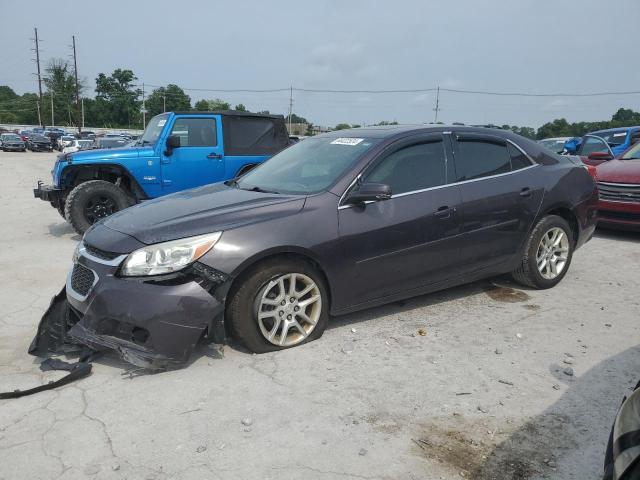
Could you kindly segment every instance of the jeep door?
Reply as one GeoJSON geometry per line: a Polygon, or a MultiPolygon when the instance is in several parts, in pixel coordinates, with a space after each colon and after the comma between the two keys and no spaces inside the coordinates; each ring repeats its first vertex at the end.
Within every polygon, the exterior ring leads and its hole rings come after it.
{"type": "Polygon", "coordinates": [[[178,115],[174,118],[167,137],[172,135],[180,138],[180,146],[172,149],[166,148],[166,138],[160,154],[161,162],[163,194],[171,193],[219,181],[224,178],[224,156],[221,120],[219,115],[196,115],[182,116],[178,115]]]}

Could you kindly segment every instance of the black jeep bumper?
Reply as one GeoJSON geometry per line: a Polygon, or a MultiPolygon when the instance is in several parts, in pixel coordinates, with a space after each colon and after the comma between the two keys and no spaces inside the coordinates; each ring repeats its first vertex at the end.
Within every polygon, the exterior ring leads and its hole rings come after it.
{"type": "Polygon", "coordinates": [[[59,209],[64,206],[63,191],[51,185],[43,185],[43,181],[38,181],[37,186],[34,190],[33,188],[34,197],[46,201],[50,202],[53,207],[59,209]]]}

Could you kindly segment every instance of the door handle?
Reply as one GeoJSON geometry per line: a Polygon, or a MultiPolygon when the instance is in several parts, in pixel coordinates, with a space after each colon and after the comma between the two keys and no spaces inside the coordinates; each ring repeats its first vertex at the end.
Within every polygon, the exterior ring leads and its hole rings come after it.
{"type": "Polygon", "coordinates": [[[221,159],[223,155],[213,152],[207,155],[208,160],[209,159],[221,159]]]}
{"type": "Polygon", "coordinates": [[[532,193],[530,188],[529,187],[525,187],[520,191],[519,195],[526,198],[531,197],[532,193]]]}
{"type": "Polygon", "coordinates": [[[434,212],[434,216],[438,218],[445,219],[450,218],[451,214],[457,211],[455,207],[441,206],[434,212]]]}

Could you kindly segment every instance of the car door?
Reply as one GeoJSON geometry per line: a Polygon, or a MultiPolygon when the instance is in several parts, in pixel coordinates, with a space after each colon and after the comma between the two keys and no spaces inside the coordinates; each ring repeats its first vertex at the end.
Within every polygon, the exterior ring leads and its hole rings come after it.
{"type": "Polygon", "coordinates": [[[387,149],[363,172],[353,190],[363,183],[384,183],[391,187],[392,195],[391,199],[359,205],[347,205],[343,199],[338,211],[340,243],[344,256],[350,263],[348,270],[350,290],[347,295],[352,306],[439,281],[454,274],[459,252],[459,243],[452,239],[458,235],[460,228],[458,211],[460,196],[457,185],[449,185],[447,177],[448,161],[442,134],[432,134],[399,142],[387,149]]]}
{"type": "Polygon", "coordinates": [[[614,154],[611,148],[605,139],[595,135],[585,135],[579,149],[578,154],[584,163],[595,166],[614,158],[614,154]]]}
{"type": "Polygon", "coordinates": [[[204,115],[200,116],[175,116],[169,135],[180,137],[180,147],[169,150],[163,145],[161,149],[161,162],[163,194],[170,193],[219,181],[224,175],[224,153],[220,117],[219,115],[204,115]]]}
{"type": "Polygon", "coordinates": [[[526,155],[522,149],[500,137],[489,135],[466,133],[452,134],[456,180],[459,184],[462,202],[461,209],[461,229],[464,246],[461,250],[460,258],[465,273],[471,273],[488,268],[497,270],[503,262],[510,261],[519,251],[537,214],[543,195],[543,182],[536,164],[526,155]]]}

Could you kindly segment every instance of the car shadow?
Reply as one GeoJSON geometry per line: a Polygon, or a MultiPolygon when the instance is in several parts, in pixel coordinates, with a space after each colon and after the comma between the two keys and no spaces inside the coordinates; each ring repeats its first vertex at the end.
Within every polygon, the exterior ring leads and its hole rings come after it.
{"type": "Polygon", "coordinates": [[[60,223],[53,223],[48,225],[49,234],[53,236],[58,238],[65,237],[69,236],[70,239],[76,241],[81,241],[81,236],[76,233],[68,222],[62,222],[60,223]]]}
{"type": "Polygon", "coordinates": [[[384,316],[403,313],[416,309],[428,307],[478,294],[485,293],[494,300],[506,303],[525,302],[530,299],[526,291],[535,289],[520,285],[511,279],[510,275],[502,275],[418,296],[348,314],[336,316],[332,316],[327,329],[338,328],[384,316]]]}
{"type": "Polygon", "coordinates": [[[476,479],[519,480],[534,478],[600,478],[610,429],[623,398],[631,392],[640,377],[640,346],[636,346],[607,358],[579,376],[566,376],[559,365],[551,365],[548,370],[557,379],[556,388],[568,387],[558,400],[542,412],[532,417],[491,450],[476,456],[477,462],[468,477],[476,479]]]}
{"type": "Polygon", "coordinates": [[[595,237],[609,240],[624,241],[634,243],[640,243],[640,232],[631,231],[625,230],[621,230],[609,229],[602,227],[598,227],[594,235],[595,237]]]}

